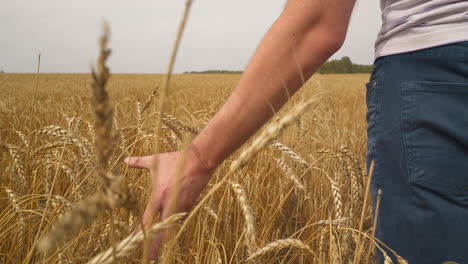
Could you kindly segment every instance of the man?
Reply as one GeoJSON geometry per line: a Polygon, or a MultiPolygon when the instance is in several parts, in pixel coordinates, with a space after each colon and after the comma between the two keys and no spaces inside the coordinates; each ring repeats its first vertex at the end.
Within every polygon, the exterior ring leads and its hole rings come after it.
{"type": "MultiPolygon", "coordinates": [[[[468,262],[468,227],[463,221],[468,218],[468,122],[463,117],[468,113],[468,42],[461,42],[468,39],[468,1],[438,0],[381,0],[383,25],[377,40],[375,68],[367,88],[368,117],[368,163],[375,161],[371,192],[375,201],[377,188],[383,190],[378,218],[377,237],[411,263],[441,263],[445,261],[468,262]]],[[[177,210],[188,211],[192,207],[217,166],[243,143],[272,116],[272,107],[277,110],[302,86],[300,68],[305,78],[309,78],[344,42],[355,0],[288,0],[282,13],[263,38],[234,91],[224,105],[192,143],[183,175],[177,210]]],[[[151,195],[142,221],[148,225],[159,211],[163,219],[168,216],[167,205],[173,182],[172,178],[180,152],[129,158],[125,161],[131,167],[149,169],[154,177],[151,195]]],[[[154,239],[150,258],[155,258],[162,236],[154,239]]]]}

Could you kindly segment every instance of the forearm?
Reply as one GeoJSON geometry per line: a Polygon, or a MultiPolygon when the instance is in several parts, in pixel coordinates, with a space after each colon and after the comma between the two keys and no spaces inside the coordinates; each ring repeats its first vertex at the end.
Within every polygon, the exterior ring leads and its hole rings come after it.
{"type": "Polygon", "coordinates": [[[198,150],[206,167],[215,168],[227,157],[241,145],[254,133],[302,86],[303,78],[307,80],[316,70],[324,62],[336,51],[341,44],[342,39],[336,39],[337,34],[329,34],[330,25],[323,25],[321,20],[316,20],[311,26],[297,21],[298,18],[284,14],[272,26],[263,39],[245,70],[237,86],[224,105],[192,143],[198,150]]]}

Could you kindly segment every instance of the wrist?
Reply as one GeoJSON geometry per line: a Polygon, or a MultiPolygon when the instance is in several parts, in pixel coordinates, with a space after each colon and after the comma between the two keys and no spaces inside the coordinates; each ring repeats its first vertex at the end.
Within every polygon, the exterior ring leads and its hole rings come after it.
{"type": "Polygon", "coordinates": [[[208,157],[201,152],[198,146],[193,143],[189,145],[188,150],[188,154],[191,161],[193,161],[194,165],[195,168],[200,171],[207,172],[211,174],[218,166],[219,164],[216,163],[209,160],[208,157]]]}

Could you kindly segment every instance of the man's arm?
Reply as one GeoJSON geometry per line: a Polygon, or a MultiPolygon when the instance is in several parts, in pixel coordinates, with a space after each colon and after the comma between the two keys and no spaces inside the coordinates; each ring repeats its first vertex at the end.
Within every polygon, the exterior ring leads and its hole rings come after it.
{"type": "Polygon", "coordinates": [[[193,145],[197,147],[204,162],[210,168],[215,168],[228,156],[239,147],[273,115],[272,107],[277,111],[302,85],[301,71],[306,80],[333,54],[340,48],[345,38],[349,21],[354,4],[354,0],[289,0],[282,13],[263,38],[234,91],[225,104],[194,141],[193,145]]]}
{"type": "MultiPolygon", "coordinates": [[[[192,147],[188,153],[180,184],[176,183],[173,176],[177,167],[177,162],[182,156],[181,152],[165,153],[151,156],[126,158],[125,162],[131,167],[149,169],[153,178],[152,191],[143,218],[143,222],[146,226],[151,223],[159,211],[162,220],[175,211],[169,208],[171,195],[177,197],[177,211],[189,211],[208,182],[215,168],[226,158],[239,147],[272,116],[274,110],[278,110],[302,85],[301,73],[306,80],[335,52],[339,49],[344,41],[355,0],[288,0],[283,12],[265,35],[244,72],[237,86],[224,105],[192,143],[192,147]],[[181,190],[176,194],[171,194],[175,190],[181,190]]],[[[159,233],[152,242],[150,258],[154,260],[157,256],[157,250],[163,239],[163,233],[159,233]]]]}

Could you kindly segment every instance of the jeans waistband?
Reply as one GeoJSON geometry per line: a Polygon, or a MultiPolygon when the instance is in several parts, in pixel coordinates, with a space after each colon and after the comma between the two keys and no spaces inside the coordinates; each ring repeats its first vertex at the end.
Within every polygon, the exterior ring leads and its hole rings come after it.
{"type": "Polygon", "coordinates": [[[399,54],[385,56],[385,58],[392,58],[399,57],[397,58],[412,57],[432,57],[436,58],[459,59],[468,59],[468,41],[464,41],[462,42],[458,42],[425,49],[410,52],[399,54]]]}

